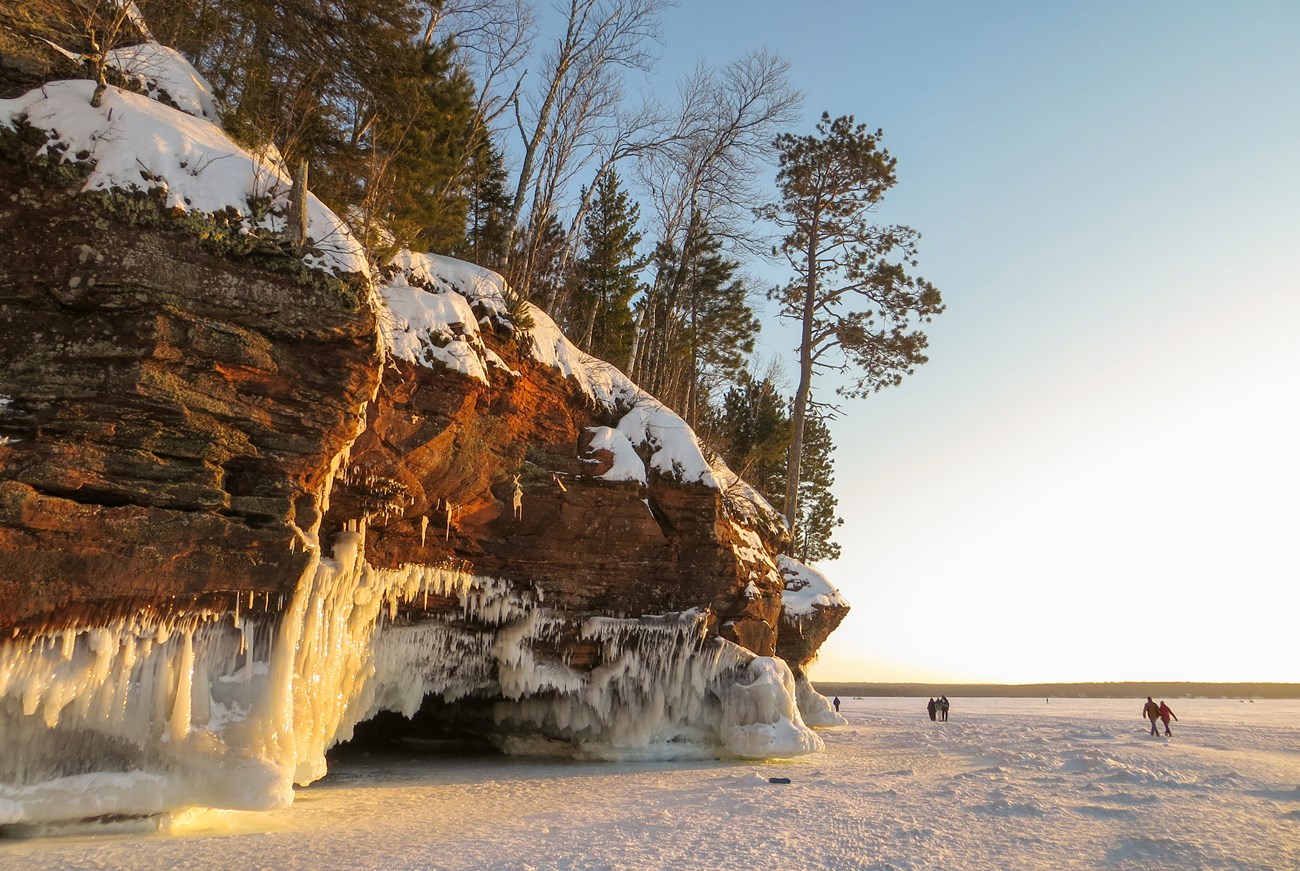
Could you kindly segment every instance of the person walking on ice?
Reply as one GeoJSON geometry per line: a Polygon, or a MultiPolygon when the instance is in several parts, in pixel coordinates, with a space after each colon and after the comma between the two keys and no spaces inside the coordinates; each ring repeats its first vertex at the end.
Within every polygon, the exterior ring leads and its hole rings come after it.
{"type": "Polygon", "coordinates": [[[1166,703],[1162,700],[1158,707],[1159,716],[1163,724],[1165,736],[1171,736],[1171,732],[1169,726],[1171,716],[1175,722],[1179,720],[1166,703]]]}
{"type": "Polygon", "coordinates": [[[1160,706],[1153,701],[1152,697],[1148,697],[1143,709],[1143,716],[1150,721],[1151,728],[1150,735],[1158,735],[1157,722],[1161,715],[1160,706]]]}

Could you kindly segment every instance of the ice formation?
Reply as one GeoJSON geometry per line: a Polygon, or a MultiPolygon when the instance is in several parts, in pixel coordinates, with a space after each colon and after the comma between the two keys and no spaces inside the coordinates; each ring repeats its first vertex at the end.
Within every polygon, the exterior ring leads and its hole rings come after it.
{"type": "Polygon", "coordinates": [[[306,784],[325,774],[325,751],[383,709],[412,716],[428,694],[452,701],[477,692],[498,699],[492,711],[505,747],[522,753],[537,748],[538,735],[576,755],[597,758],[778,757],[817,751],[822,744],[800,717],[789,667],[707,634],[702,612],[627,619],[590,617],[576,627],[580,638],[600,646],[600,663],[588,673],[537,656],[532,645],[573,629],[571,617],[545,609],[540,593],[450,568],[411,565],[397,570],[376,570],[364,561],[365,531],[363,524],[337,535],[331,557],[316,559],[283,613],[268,594],[249,593],[233,614],[214,608],[176,614],[140,613],[99,626],[17,637],[0,644],[0,740],[7,749],[0,766],[0,825],[115,816],[148,816],[192,805],[257,810],[291,802],[293,783],[306,784]],[[459,621],[397,621],[398,615],[426,606],[430,595],[459,601],[459,621]]]}
{"type": "Polygon", "coordinates": [[[236,618],[210,611],[189,612],[182,616],[141,613],[99,626],[13,638],[0,645],[0,738],[6,749],[0,761],[0,824],[84,818],[105,815],[147,815],[192,804],[259,809],[274,806],[292,798],[278,742],[283,741],[270,702],[286,690],[275,684],[285,677],[268,668],[275,623],[264,610],[246,610],[236,618]]]}
{"type": "Polygon", "coordinates": [[[730,687],[724,702],[722,736],[724,744],[731,753],[739,757],[762,758],[817,752],[823,749],[822,739],[805,726],[795,699],[795,680],[785,661],[772,657],[756,657],[748,664],[746,682],[738,682],[730,687]],[[772,752],[778,747],[785,752],[772,752]]]}
{"type": "Polygon", "coordinates": [[[796,679],[796,701],[803,720],[807,725],[815,727],[828,727],[845,725],[848,721],[834,710],[832,703],[816,690],[806,676],[802,675],[796,679]]]}
{"type": "Polygon", "coordinates": [[[795,704],[793,678],[784,661],[757,656],[726,640],[705,635],[702,613],[689,613],[635,619],[591,618],[582,627],[582,638],[599,641],[604,659],[588,676],[567,687],[554,686],[556,691],[497,703],[494,712],[498,724],[515,734],[506,739],[506,747],[520,753],[536,748],[552,754],[563,746],[571,755],[587,758],[622,759],[671,759],[728,756],[746,758],[786,757],[819,751],[823,743],[804,723],[795,704]],[[559,739],[563,744],[539,742],[537,737],[559,739]]]}

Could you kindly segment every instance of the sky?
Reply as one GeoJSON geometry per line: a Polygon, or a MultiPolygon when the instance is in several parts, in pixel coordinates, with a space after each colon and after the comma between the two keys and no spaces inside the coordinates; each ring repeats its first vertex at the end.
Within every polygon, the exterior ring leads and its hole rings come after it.
{"type": "MultiPolygon", "coordinates": [[[[806,96],[801,133],[809,133],[823,110],[883,128],[900,179],[879,211],[880,222],[908,224],[922,233],[919,272],[941,288],[948,310],[929,326],[929,361],[899,387],[845,405],[833,426],[843,556],[820,566],[854,607],[811,671],[814,680],[996,682],[1115,680],[1300,681],[1295,622],[1300,614],[1300,460],[1300,2],[971,3],[751,0],[685,0],[666,17],[661,75],[768,46],[792,62],[792,81],[806,96]]],[[[761,351],[782,357],[793,374],[793,333],[768,329],[761,351]]]]}

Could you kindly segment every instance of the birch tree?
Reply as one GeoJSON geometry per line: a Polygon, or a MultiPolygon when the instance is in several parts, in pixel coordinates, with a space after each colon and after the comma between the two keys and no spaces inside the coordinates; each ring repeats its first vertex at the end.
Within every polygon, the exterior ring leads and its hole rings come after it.
{"type": "Polygon", "coordinates": [[[725,242],[745,248],[751,237],[752,222],[747,220],[759,197],[752,183],[758,168],[769,155],[772,133],[793,119],[801,103],[801,95],[788,84],[789,63],[766,50],[752,52],[718,70],[701,65],[681,84],[677,129],[660,147],[646,154],[640,164],[640,179],[650,194],[658,224],[658,248],[664,268],[658,270],[641,308],[625,371],[650,386],[659,378],[656,368],[682,324],[681,304],[684,286],[693,271],[686,267],[700,256],[705,245],[725,242]]]}
{"type": "MultiPolygon", "coordinates": [[[[567,117],[574,124],[572,101],[590,97],[592,81],[617,69],[647,69],[653,57],[648,46],[658,38],[660,13],[670,4],[670,0],[568,0],[565,32],[543,58],[545,76],[540,83],[531,119],[527,121],[516,103],[516,123],[522,142],[520,169],[512,202],[509,226],[502,259],[507,264],[515,248],[515,237],[539,160],[545,154],[547,138],[558,117],[567,117]]],[[[534,213],[544,218],[550,211],[534,205],[534,213]]]]}

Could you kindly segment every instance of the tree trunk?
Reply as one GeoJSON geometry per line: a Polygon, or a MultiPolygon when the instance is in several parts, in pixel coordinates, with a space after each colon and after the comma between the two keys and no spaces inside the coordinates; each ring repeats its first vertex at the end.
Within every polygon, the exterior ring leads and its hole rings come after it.
{"type": "Polygon", "coordinates": [[[804,432],[811,387],[813,360],[812,337],[818,279],[816,254],[818,246],[818,222],[815,215],[810,229],[807,253],[806,282],[802,317],[799,368],[799,378],[792,415],[792,438],[788,460],[784,512],[792,537],[792,546],[797,534],[795,527],[798,510],[798,491],[801,478],[800,470],[803,448],[804,432]]]}
{"type": "MultiPolygon", "coordinates": [[[[591,185],[584,191],[576,211],[571,220],[560,256],[557,271],[559,275],[567,275],[570,261],[578,243],[577,239],[584,219],[590,208],[591,200],[606,174],[614,165],[614,161],[606,159],[602,164],[595,175],[591,185]]],[[[546,303],[548,310],[555,314],[562,301],[557,287],[548,297],[546,303]]]]}
{"type": "MultiPolygon", "coordinates": [[[[655,298],[655,292],[653,286],[646,296],[634,330],[625,373],[629,379],[636,380],[637,374],[638,352],[642,349],[643,339],[654,326],[653,315],[653,309],[655,298]]],[[[659,280],[656,276],[656,285],[659,280]]]]}
{"type": "Polygon", "coordinates": [[[296,251],[301,251],[306,247],[308,222],[307,209],[308,179],[308,161],[300,158],[295,167],[289,205],[288,224],[288,231],[291,242],[296,251]]]}
{"type": "Polygon", "coordinates": [[[557,62],[531,138],[526,142],[517,185],[512,201],[509,220],[502,251],[502,268],[508,267],[517,226],[522,213],[538,150],[549,128],[553,108],[560,91],[563,80],[573,60],[572,55],[576,31],[578,7],[576,0],[571,0],[566,36],[558,53],[557,62]]]}
{"type": "Polygon", "coordinates": [[[102,49],[96,38],[95,29],[89,29],[91,51],[88,55],[93,71],[96,86],[90,101],[91,108],[100,108],[103,96],[106,90],[106,49],[102,49]]]}
{"type": "Polygon", "coordinates": [[[590,307],[586,315],[583,331],[579,347],[585,352],[589,354],[594,354],[592,347],[594,335],[594,326],[598,312],[604,305],[603,299],[594,299],[590,301],[590,307]]]}

